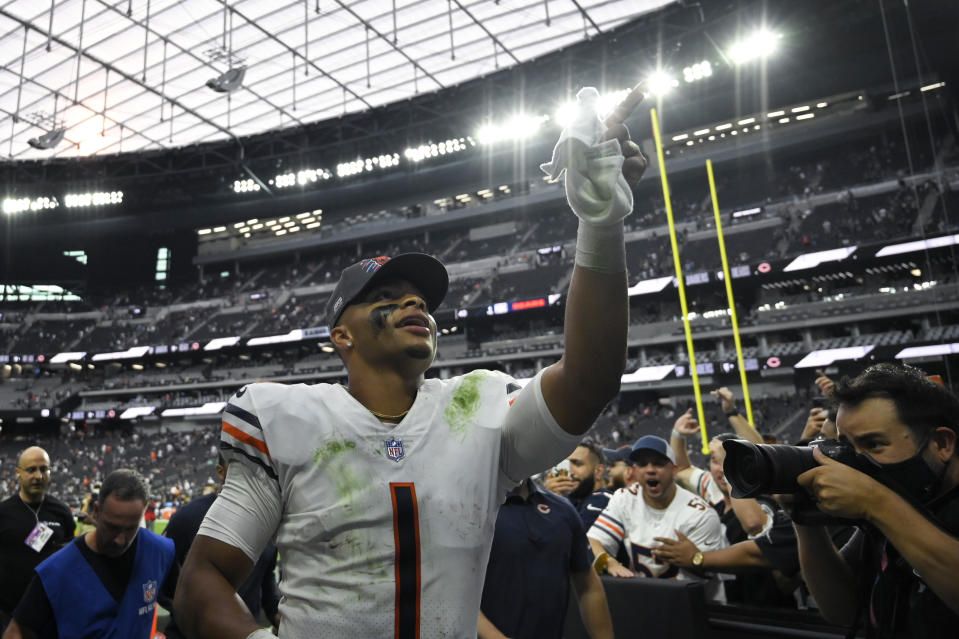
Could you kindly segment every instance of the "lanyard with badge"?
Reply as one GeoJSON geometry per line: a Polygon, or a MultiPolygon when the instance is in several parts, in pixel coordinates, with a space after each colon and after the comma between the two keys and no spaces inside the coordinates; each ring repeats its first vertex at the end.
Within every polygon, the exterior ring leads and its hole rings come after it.
{"type": "Polygon", "coordinates": [[[53,529],[44,523],[39,521],[39,511],[43,505],[43,498],[39,507],[35,510],[21,499],[21,501],[35,517],[36,524],[25,540],[25,544],[32,548],[35,552],[40,552],[50,538],[53,534],[53,529]]]}

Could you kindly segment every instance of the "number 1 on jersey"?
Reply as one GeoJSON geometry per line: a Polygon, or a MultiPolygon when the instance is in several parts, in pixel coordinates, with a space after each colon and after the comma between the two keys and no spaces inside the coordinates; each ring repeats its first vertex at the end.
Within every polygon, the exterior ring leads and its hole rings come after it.
{"type": "Polygon", "coordinates": [[[390,487],[393,510],[394,535],[396,552],[395,569],[396,596],[395,601],[395,639],[419,639],[420,595],[420,540],[418,520],[418,509],[414,483],[395,483],[391,482],[390,487]]]}

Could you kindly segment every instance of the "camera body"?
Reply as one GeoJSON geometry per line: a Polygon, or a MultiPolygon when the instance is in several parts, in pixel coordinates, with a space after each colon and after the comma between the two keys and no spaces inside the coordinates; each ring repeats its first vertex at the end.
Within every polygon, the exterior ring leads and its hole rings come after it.
{"type": "Polygon", "coordinates": [[[768,445],[756,444],[742,440],[728,440],[722,443],[726,453],[723,471],[732,489],[732,496],[738,498],[750,498],[765,494],[786,494],[795,495],[791,515],[797,523],[810,525],[834,523],[838,520],[821,512],[806,491],[801,488],[796,481],[799,475],[819,465],[813,456],[814,445],[827,456],[865,474],[886,485],[880,466],[868,456],[858,453],[848,442],[822,439],[811,442],[809,446],[768,445]]]}

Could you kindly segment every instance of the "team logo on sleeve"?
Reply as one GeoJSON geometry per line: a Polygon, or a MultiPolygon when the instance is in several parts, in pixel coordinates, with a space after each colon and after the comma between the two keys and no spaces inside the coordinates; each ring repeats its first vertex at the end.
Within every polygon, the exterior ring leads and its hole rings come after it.
{"type": "Polygon", "coordinates": [[[154,601],[156,597],[157,589],[157,582],[154,580],[150,580],[142,584],[143,594],[143,599],[145,603],[150,603],[154,601]]]}
{"type": "Polygon", "coordinates": [[[405,450],[402,440],[392,439],[384,442],[387,458],[393,461],[398,462],[405,457],[405,450]]]}

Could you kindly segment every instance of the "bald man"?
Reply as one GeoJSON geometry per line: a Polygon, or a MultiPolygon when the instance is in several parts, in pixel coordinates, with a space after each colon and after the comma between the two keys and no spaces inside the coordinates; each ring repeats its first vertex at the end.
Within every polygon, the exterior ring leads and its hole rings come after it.
{"type": "Polygon", "coordinates": [[[16,605],[29,584],[37,565],[69,542],[74,537],[75,523],[70,510],[63,502],[47,493],[51,479],[50,457],[44,449],[34,446],[23,451],[18,458],[16,471],[19,487],[18,493],[0,503],[0,602],[0,628],[5,628],[16,605]]]}

